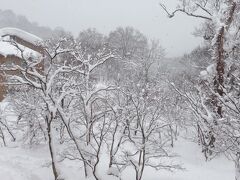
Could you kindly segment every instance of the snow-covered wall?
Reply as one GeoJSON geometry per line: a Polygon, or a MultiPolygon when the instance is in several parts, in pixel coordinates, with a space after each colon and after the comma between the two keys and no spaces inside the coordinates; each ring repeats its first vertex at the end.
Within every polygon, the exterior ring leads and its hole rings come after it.
{"type": "Polygon", "coordinates": [[[18,46],[18,48],[9,42],[0,41],[0,54],[5,57],[10,56],[12,55],[20,58],[24,58],[28,59],[30,57],[37,57],[41,56],[41,54],[27,47],[25,47],[19,44],[17,44],[18,46]]]}

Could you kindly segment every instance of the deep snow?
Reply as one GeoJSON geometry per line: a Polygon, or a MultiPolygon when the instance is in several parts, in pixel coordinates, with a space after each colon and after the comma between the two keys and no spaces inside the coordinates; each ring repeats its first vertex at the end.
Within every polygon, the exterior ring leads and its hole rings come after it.
{"type": "MultiPolygon", "coordinates": [[[[197,145],[191,142],[189,142],[181,138],[177,143],[175,149],[181,157],[179,158],[183,164],[183,166],[187,169],[182,171],[170,172],[163,170],[157,171],[147,168],[144,174],[143,180],[234,180],[234,167],[233,163],[227,160],[223,156],[209,162],[205,162],[203,157],[197,145]]],[[[46,145],[42,145],[30,148],[28,147],[4,147],[0,148],[0,179],[5,180],[52,180],[53,178],[52,173],[51,175],[50,159],[47,147],[46,145]]],[[[61,169],[66,180],[75,180],[84,179],[81,172],[79,172],[83,170],[76,163],[68,161],[68,162],[61,163],[61,169]]],[[[134,171],[130,168],[125,171],[122,177],[126,180],[134,179],[134,171]]],[[[104,180],[112,180],[116,178],[109,176],[104,176],[107,172],[103,167],[101,171],[104,180]]]]}
{"type": "MultiPolygon", "coordinates": [[[[165,170],[156,171],[150,168],[146,168],[143,176],[143,180],[234,180],[234,163],[228,160],[224,157],[218,157],[208,162],[206,162],[200,148],[197,144],[182,137],[179,137],[174,146],[174,151],[179,155],[178,159],[186,170],[179,170],[174,172],[170,172],[165,170]]],[[[51,164],[48,146],[44,144],[31,147],[17,143],[8,143],[8,147],[0,147],[0,180],[53,180],[53,177],[51,169],[51,164]]],[[[63,177],[67,180],[84,180],[82,164],[78,162],[69,160],[67,161],[59,162],[63,177]]],[[[12,110],[7,103],[0,103],[0,117],[4,117],[8,121],[14,120],[15,116],[12,110]]],[[[106,166],[107,162],[107,158],[102,158],[103,160],[99,166],[99,172],[103,180],[115,180],[115,177],[106,175],[108,170],[106,166]]],[[[122,173],[122,180],[134,180],[134,169],[128,168],[122,173]]]]}

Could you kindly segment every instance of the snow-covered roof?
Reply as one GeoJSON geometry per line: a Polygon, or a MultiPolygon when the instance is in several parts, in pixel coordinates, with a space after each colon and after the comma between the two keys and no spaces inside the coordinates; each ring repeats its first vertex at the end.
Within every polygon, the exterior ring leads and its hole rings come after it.
{"type": "Polygon", "coordinates": [[[0,54],[4,56],[5,57],[10,56],[12,56],[10,55],[15,56],[20,58],[26,58],[26,59],[30,57],[37,57],[41,56],[41,54],[27,47],[23,46],[19,44],[16,45],[20,48],[18,48],[9,42],[0,41],[0,54]],[[21,50],[23,51],[23,57],[22,57],[21,50]]]}
{"type": "Polygon", "coordinates": [[[16,36],[28,42],[33,44],[37,44],[37,43],[42,41],[42,39],[37,36],[27,32],[20,29],[8,27],[4,27],[6,28],[1,28],[0,31],[0,36],[2,37],[8,35],[16,36]]]}
{"type": "Polygon", "coordinates": [[[12,55],[17,56],[15,57],[23,58],[21,52],[22,49],[24,58],[32,57],[36,57],[40,56],[40,53],[30,48],[20,44],[17,42],[11,43],[11,40],[7,37],[10,36],[16,36],[34,45],[36,45],[43,40],[42,39],[32,34],[22,30],[16,28],[7,27],[0,29],[0,54],[6,57],[12,55]],[[15,43],[18,47],[18,48],[14,45],[15,43]]]}

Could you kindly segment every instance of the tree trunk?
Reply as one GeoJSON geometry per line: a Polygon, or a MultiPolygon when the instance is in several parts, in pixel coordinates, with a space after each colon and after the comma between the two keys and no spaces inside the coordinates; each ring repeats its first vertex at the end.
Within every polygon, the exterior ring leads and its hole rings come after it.
{"type": "MultiPolygon", "coordinates": [[[[228,30],[233,20],[234,13],[236,9],[236,2],[232,1],[228,1],[230,2],[228,15],[224,24],[218,31],[216,35],[216,41],[214,44],[214,52],[213,57],[216,63],[216,68],[217,74],[215,78],[214,87],[215,85],[215,91],[221,96],[223,96],[224,92],[223,93],[224,82],[225,64],[224,49],[224,45],[225,31],[229,31],[228,30]]],[[[214,105],[215,105],[217,109],[217,113],[221,119],[223,117],[222,112],[222,107],[217,98],[216,96],[214,99],[214,105]]],[[[217,122],[214,123],[217,124],[217,122]]]]}
{"type": "MultiPolygon", "coordinates": [[[[216,63],[216,70],[217,74],[214,81],[215,91],[221,96],[223,96],[224,78],[224,71],[225,67],[224,56],[224,51],[223,47],[224,39],[224,33],[225,29],[224,26],[222,26],[219,31],[217,35],[217,39],[215,45],[216,46],[215,49],[214,55],[216,63]]],[[[216,98],[215,96],[213,101],[216,108],[217,113],[221,119],[223,117],[222,114],[222,107],[219,102],[217,96],[216,98]]],[[[213,122],[216,124],[217,126],[217,122],[213,122]]]]}
{"type": "Polygon", "coordinates": [[[5,147],[6,147],[6,143],[4,134],[2,128],[0,126],[0,132],[1,136],[4,146],[5,147]]]}
{"type": "Polygon", "coordinates": [[[240,180],[240,153],[237,153],[235,161],[235,180],[240,180]]]}
{"type": "Polygon", "coordinates": [[[99,161],[99,156],[98,158],[99,154],[97,157],[97,161],[94,166],[93,171],[93,175],[95,179],[96,180],[100,180],[100,178],[98,176],[97,172],[97,168],[99,161]]]}
{"type": "MultiPolygon", "coordinates": [[[[53,142],[52,143],[53,138],[52,140],[51,129],[51,124],[52,120],[48,120],[47,125],[48,125],[47,129],[48,139],[48,144],[51,158],[51,162],[53,174],[54,176],[54,180],[59,180],[58,178],[59,176],[56,165],[56,159],[54,151],[53,142]]],[[[47,116],[46,118],[48,118],[47,116]]]]}

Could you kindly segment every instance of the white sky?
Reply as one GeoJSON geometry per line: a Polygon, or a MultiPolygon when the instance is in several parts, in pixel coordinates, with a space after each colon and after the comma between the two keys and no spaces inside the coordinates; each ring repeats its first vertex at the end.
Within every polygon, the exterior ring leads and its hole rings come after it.
{"type": "Polygon", "coordinates": [[[179,14],[176,18],[169,19],[160,7],[158,2],[164,1],[167,7],[173,10],[177,3],[177,0],[0,0],[0,8],[4,10],[11,9],[16,13],[20,15],[25,15],[30,21],[34,21],[43,26],[48,26],[52,28],[60,26],[76,35],[82,30],[88,28],[95,28],[100,32],[105,34],[119,26],[131,26],[138,29],[148,37],[160,39],[161,44],[166,50],[167,56],[172,57],[181,55],[191,50],[201,42],[200,38],[197,39],[192,35],[193,29],[199,25],[199,19],[196,19],[179,14]]]}

